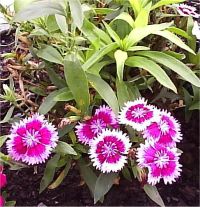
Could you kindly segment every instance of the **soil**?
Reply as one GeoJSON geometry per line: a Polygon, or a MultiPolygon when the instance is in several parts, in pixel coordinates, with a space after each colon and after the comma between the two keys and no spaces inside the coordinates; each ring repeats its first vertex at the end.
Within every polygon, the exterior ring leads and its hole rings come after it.
{"type": "MultiPolygon", "coordinates": [[[[44,165],[38,166],[38,173],[34,175],[34,170],[32,167],[16,171],[5,169],[7,176],[8,183],[5,189],[8,196],[7,200],[16,200],[16,205],[19,206],[77,206],[93,206],[93,200],[86,185],[82,185],[81,179],[77,167],[73,166],[68,175],[60,186],[53,190],[45,190],[43,193],[39,194],[39,186],[44,170],[44,165]]],[[[157,187],[164,201],[165,205],[170,206],[200,206],[199,197],[199,136],[199,115],[198,111],[194,111],[189,123],[185,123],[184,110],[179,109],[175,111],[175,117],[181,122],[183,135],[184,138],[178,146],[184,153],[182,154],[180,163],[183,165],[183,171],[181,176],[177,181],[177,182],[171,185],[165,185],[161,182],[157,187]]],[[[103,205],[108,206],[155,206],[156,204],[149,199],[145,194],[139,182],[135,180],[131,182],[121,178],[119,184],[120,185],[114,185],[109,193],[105,197],[103,205]]],[[[8,35],[4,34],[4,44],[13,41],[13,34],[8,35]]],[[[8,108],[7,104],[1,104],[1,111],[0,115],[3,117],[8,108]]],[[[9,130],[9,125],[2,125],[1,135],[5,134],[9,130]]],[[[13,48],[11,47],[2,48],[8,52],[13,48]]],[[[5,72],[1,72],[1,77],[6,76],[5,72]]],[[[102,205],[100,202],[95,205],[102,205]]]]}

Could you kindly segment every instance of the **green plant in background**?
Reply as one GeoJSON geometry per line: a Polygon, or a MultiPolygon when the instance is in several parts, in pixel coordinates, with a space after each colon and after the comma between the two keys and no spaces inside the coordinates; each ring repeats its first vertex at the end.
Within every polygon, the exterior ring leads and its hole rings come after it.
{"type": "MultiPolygon", "coordinates": [[[[41,114],[52,113],[56,116],[62,114],[62,122],[68,124],[60,129],[58,134],[60,139],[54,155],[47,163],[40,187],[40,193],[47,187],[54,189],[60,184],[67,174],[73,160],[77,160],[80,171],[93,196],[96,204],[98,200],[103,201],[103,197],[113,185],[113,180],[117,178],[118,174],[99,175],[91,168],[86,166],[87,162],[86,155],[88,151],[87,147],[80,144],[77,140],[74,127],[78,121],[87,120],[92,114],[93,107],[106,103],[110,106],[116,115],[127,101],[133,100],[150,91],[157,97],[162,98],[170,94],[167,98],[184,99],[186,113],[189,117],[190,111],[199,108],[199,92],[200,82],[198,77],[199,53],[196,55],[196,38],[192,35],[193,21],[191,17],[177,22],[177,15],[172,12],[171,4],[183,2],[183,0],[162,0],[158,1],[146,0],[118,0],[96,1],[64,0],[60,1],[40,0],[31,0],[22,5],[21,0],[15,0],[15,15],[13,19],[13,24],[17,29],[16,35],[20,36],[26,32],[30,43],[29,47],[30,51],[24,60],[24,64],[33,59],[38,58],[42,60],[34,70],[38,72],[45,71],[50,79],[43,84],[39,82],[39,87],[26,85],[26,89],[40,96],[45,96],[44,100],[36,109],[41,114]],[[193,92],[188,92],[184,86],[187,82],[192,86],[193,92]],[[59,168],[63,169],[53,183],[54,174],[59,168]],[[49,85],[55,86],[55,90],[49,92],[44,89],[49,85]],[[64,106],[68,102],[67,108],[68,112],[64,111],[64,106]],[[188,64],[194,64],[191,69],[188,64]],[[69,143],[65,142],[68,137],[69,143]]],[[[130,180],[133,174],[140,181],[142,170],[132,161],[129,166],[123,169],[122,173],[124,177],[130,180]]],[[[148,196],[160,205],[164,204],[158,193],[156,188],[146,184],[144,189],[148,196]]],[[[4,85],[5,93],[1,98],[12,103],[16,102],[15,90],[4,85]]],[[[136,145],[140,141],[141,137],[136,136],[135,132],[127,127],[129,133],[136,145]]],[[[8,112],[3,122],[10,121],[14,108],[8,112]]],[[[29,71],[25,69],[24,74],[29,71]]],[[[30,76],[34,75],[29,72],[30,76]]]]}

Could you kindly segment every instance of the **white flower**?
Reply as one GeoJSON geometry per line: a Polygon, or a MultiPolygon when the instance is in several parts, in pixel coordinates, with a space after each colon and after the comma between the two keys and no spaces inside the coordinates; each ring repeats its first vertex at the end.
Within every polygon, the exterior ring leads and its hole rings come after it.
{"type": "Polygon", "coordinates": [[[195,37],[196,35],[196,38],[200,40],[200,26],[199,26],[197,21],[195,21],[193,26],[192,33],[195,37]]]}

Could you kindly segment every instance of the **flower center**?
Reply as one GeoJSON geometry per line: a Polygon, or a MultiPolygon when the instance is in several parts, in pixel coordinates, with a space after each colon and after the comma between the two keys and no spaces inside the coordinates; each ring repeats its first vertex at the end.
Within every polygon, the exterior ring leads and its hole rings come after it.
{"type": "Polygon", "coordinates": [[[131,112],[133,116],[139,118],[144,117],[147,111],[143,108],[137,108],[131,112]]]}
{"type": "Polygon", "coordinates": [[[166,166],[169,162],[169,157],[165,152],[159,151],[157,152],[156,153],[154,159],[154,161],[157,167],[162,168],[166,166]]]}
{"type": "Polygon", "coordinates": [[[38,138],[38,132],[32,132],[32,133],[28,131],[27,130],[25,137],[23,137],[23,139],[24,143],[28,146],[26,147],[31,147],[35,145],[38,141],[39,136],[38,138]]]}
{"type": "Polygon", "coordinates": [[[96,120],[94,120],[91,125],[91,129],[94,134],[97,134],[101,132],[103,128],[104,129],[106,126],[106,125],[102,120],[98,119],[96,120]]]}
{"type": "Polygon", "coordinates": [[[117,148],[115,143],[105,143],[103,147],[103,150],[102,154],[107,156],[107,157],[115,155],[117,151],[117,148]]]}

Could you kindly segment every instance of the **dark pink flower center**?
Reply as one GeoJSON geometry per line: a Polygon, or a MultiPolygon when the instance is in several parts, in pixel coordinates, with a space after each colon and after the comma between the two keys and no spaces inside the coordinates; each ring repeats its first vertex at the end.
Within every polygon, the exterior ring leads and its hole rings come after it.
{"type": "Polygon", "coordinates": [[[138,123],[141,123],[152,118],[153,116],[153,111],[152,111],[143,104],[136,104],[138,105],[131,106],[126,113],[126,118],[131,121],[138,123]]]}
{"type": "Polygon", "coordinates": [[[101,164],[103,164],[105,162],[111,163],[115,163],[118,162],[123,153],[124,153],[125,149],[124,143],[116,137],[114,136],[105,136],[103,140],[98,143],[97,146],[96,153],[98,154],[98,158],[101,164]]]}

